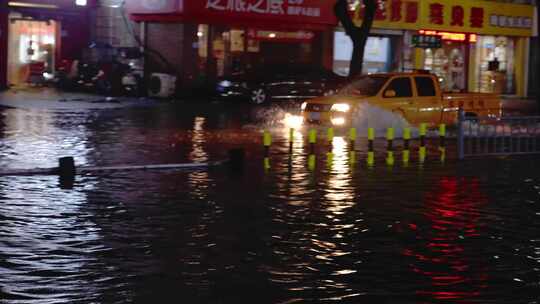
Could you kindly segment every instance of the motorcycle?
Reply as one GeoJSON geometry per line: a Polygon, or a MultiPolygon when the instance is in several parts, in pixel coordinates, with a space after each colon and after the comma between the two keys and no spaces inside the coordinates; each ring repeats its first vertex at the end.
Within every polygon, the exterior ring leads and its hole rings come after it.
{"type": "Polygon", "coordinates": [[[144,79],[144,70],[142,62],[142,53],[136,48],[119,48],[118,51],[117,74],[120,79],[120,88],[124,94],[131,96],[141,96],[145,93],[143,77],[144,79]]]}

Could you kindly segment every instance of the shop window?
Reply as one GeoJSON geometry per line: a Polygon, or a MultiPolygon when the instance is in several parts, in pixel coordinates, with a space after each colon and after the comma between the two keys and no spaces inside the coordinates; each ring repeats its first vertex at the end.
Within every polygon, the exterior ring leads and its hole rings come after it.
{"type": "Polygon", "coordinates": [[[22,19],[20,15],[12,14],[10,16],[11,22],[9,23],[8,64],[8,80],[11,85],[20,85],[31,81],[30,76],[36,73],[36,67],[43,71],[38,74],[46,73],[50,75],[54,74],[56,51],[56,40],[58,27],[55,21],[42,21],[27,19],[22,19]]]}
{"type": "MultiPolygon", "coordinates": [[[[370,73],[389,72],[391,64],[390,55],[391,50],[389,37],[369,37],[366,43],[364,57],[363,73],[370,73]]],[[[353,47],[351,40],[344,32],[339,31],[334,33],[334,47],[333,70],[335,73],[343,76],[347,76],[349,72],[349,68],[351,57],[352,57],[353,47]]]]}
{"type": "Polygon", "coordinates": [[[432,50],[433,49],[426,49],[424,63],[424,68],[431,71],[433,74],[437,75],[440,86],[442,90],[446,91],[461,92],[465,90],[465,75],[466,71],[465,52],[466,45],[462,43],[446,41],[441,48],[432,50]]]}
{"type": "Polygon", "coordinates": [[[515,92],[514,75],[514,40],[508,37],[480,36],[476,45],[476,59],[478,63],[475,73],[476,79],[476,90],[480,92],[491,93],[502,93],[511,94],[515,92]]]}
{"type": "Polygon", "coordinates": [[[405,97],[412,97],[412,88],[410,78],[406,77],[400,77],[402,78],[397,78],[391,81],[391,82],[388,86],[385,91],[385,95],[387,91],[394,91],[396,95],[395,94],[394,98],[405,97]]]}
{"type": "Polygon", "coordinates": [[[417,86],[418,94],[419,96],[424,97],[431,96],[435,96],[436,94],[435,86],[433,81],[432,78],[428,77],[415,77],[415,81],[417,86]]]}

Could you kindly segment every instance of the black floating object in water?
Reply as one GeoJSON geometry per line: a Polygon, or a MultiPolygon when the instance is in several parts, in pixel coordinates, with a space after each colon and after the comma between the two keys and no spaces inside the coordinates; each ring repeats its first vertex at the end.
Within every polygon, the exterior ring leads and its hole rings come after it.
{"type": "Polygon", "coordinates": [[[58,175],[65,177],[75,176],[76,174],[76,169],[74,159],[73,157],[63,157],[59,159],[58,175]]]}
{"type": "Polygon", "coordinates": [[[63,157],[59,159],[59,165],[58,169],[60,187],[63,189],[72,189],[74,184],[76,172],[75,162],[73,157],[63,157]]]}

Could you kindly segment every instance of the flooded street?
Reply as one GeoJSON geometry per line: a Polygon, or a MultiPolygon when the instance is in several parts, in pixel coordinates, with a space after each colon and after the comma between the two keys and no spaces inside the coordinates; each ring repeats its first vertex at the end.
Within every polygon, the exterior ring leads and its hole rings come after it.
{"type": "MultiPolygon", "coordinates": [[[[446,162],[441,163],[432,140],[425,165],[419,165],[416,156],[404,167],[397,151],[395,166],[384,165],[386,141],[376,142],[376,166],[366,167],[366,139],[358,140],[351,165],[351,150],[345,138],[335,137],[330,148],[325,142],[317,145],[315,169],[307,168],[309,148],[305,131],[296,133],[291,153],[287,141],[288,129],[276,127],[275,116],[281,112],[272,108],[189,103],[176,105],[160,104],[112,109],[77,110],[0,108],[0,165],[3,169],[55,167],[59,157],[73,156],[79,166],[142,165],[226,160],[229,149],[244,148],[247,156],[244,174],[233,174],[225,167],[185,171],[131,171],[77,176],[73,189],[62,189],[56,176],[0,177],[0,303],[411,303],[540,303],[540,157],[493,158],[457,161],[451,140],[446,162]],[[270,129],[274,138],[270,169],[265,172],[263,164],[262,130],[270,129]],[[334,154],[330,164],[327,159],[328,150],[334,154]]],[[[417,153],[415,141],[411,155],[417,153]]]]}

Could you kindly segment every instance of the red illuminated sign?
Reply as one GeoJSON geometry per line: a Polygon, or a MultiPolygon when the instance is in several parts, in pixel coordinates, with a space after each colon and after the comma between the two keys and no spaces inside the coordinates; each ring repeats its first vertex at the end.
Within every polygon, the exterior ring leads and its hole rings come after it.
{"type": "Polygon", "coordinates": [[[441,36],[442,40],[463,42],[468,40],[470,42],[476,42],[477,40],[477,35],[475,34],[458,33],[446,32],[439,31],[425,30],[419,30],[418,33],[422,35],[431,36],[441,36]],[[467,36],[469,36],[469,39],[467,39],[467,36]]]}
{"type": "Polygon", "coordinates": [[[135,21],[191,21],[201,23],[228,23],[256,25],[260,27],[271,27],[317,29],[338,24],[334,14],[332,1],[322,0],[126,0],[126,8],[135,21]]]}

